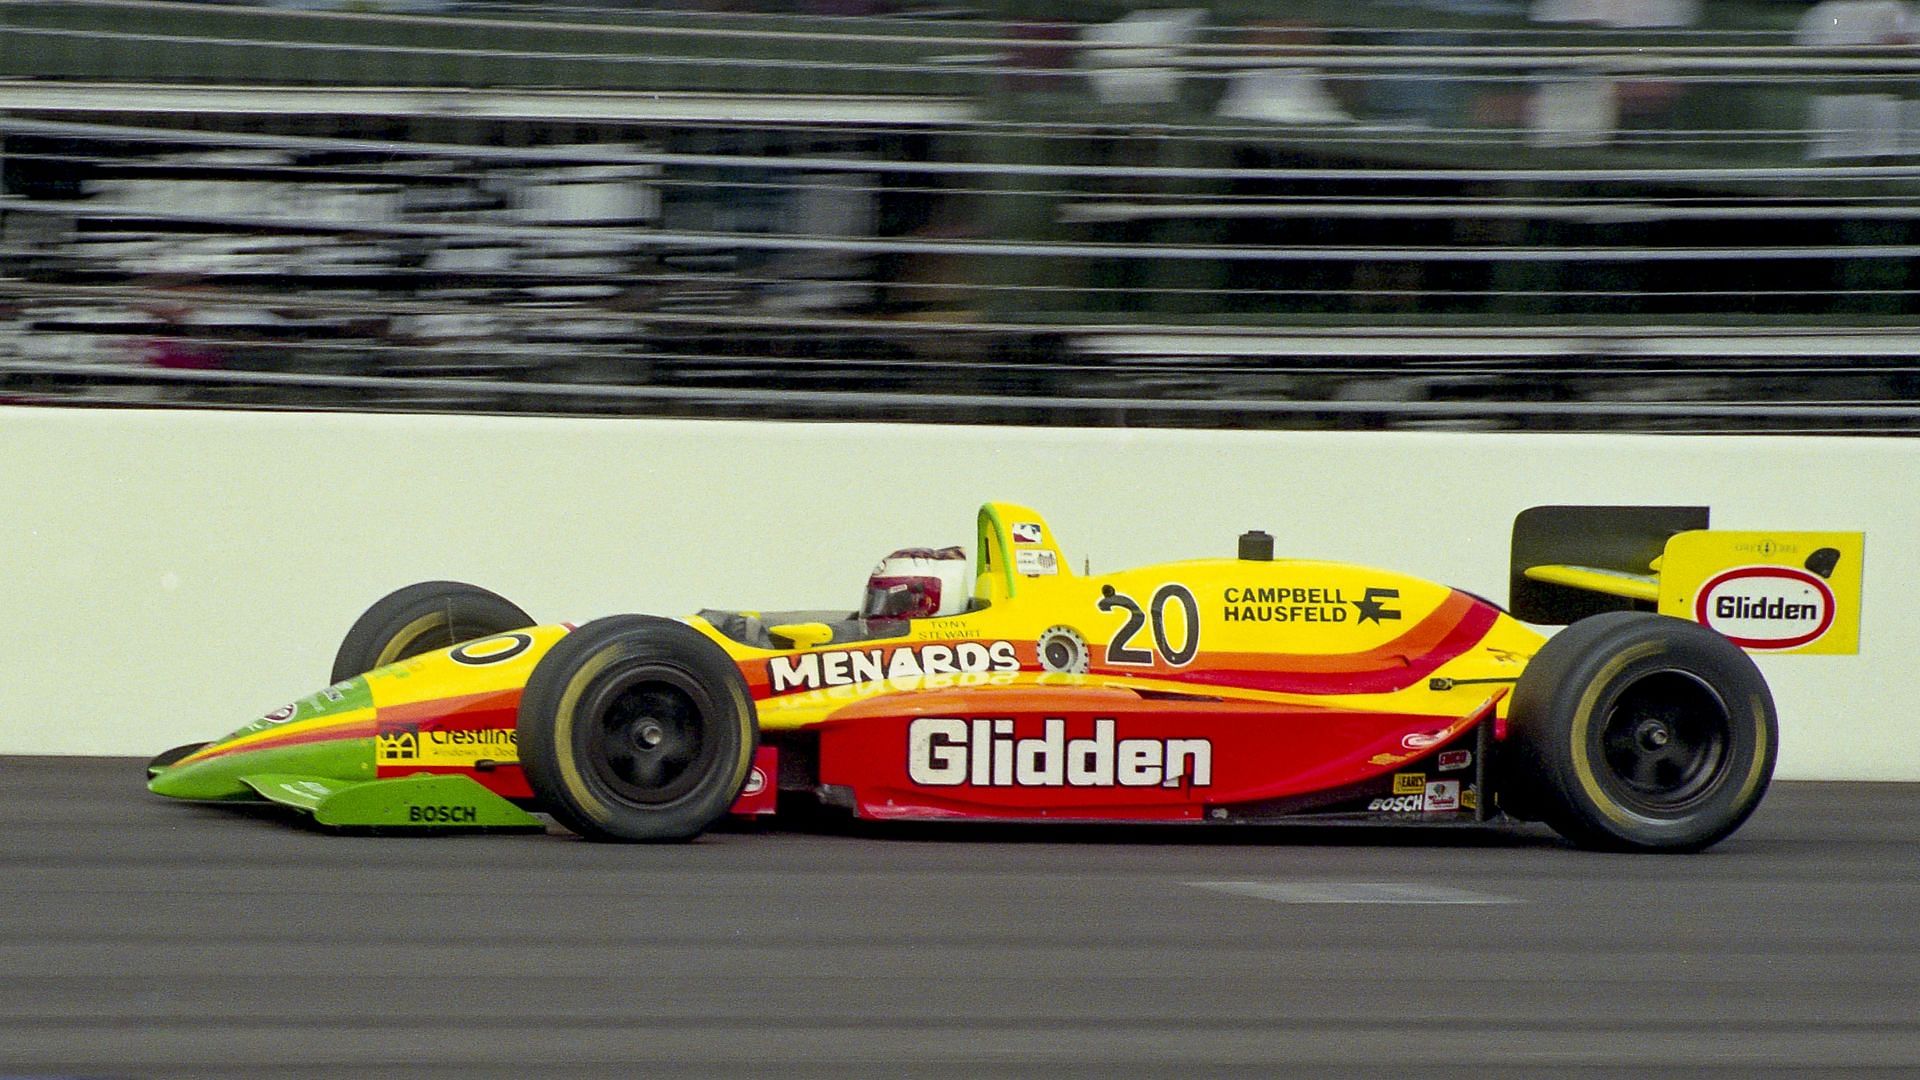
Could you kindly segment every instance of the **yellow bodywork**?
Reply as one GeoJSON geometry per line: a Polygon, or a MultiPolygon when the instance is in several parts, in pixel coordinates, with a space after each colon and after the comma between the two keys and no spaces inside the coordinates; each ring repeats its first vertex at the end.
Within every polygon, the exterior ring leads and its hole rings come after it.
{"type": "Polygon", "coordinates": [[[1707,624],[1749,650],[1788,653],[1849,654],[1858,653],[1865,534],[1856,532],[1701,530],[1676,532],[1644,573],[1572,564],[1549,564],[1525,567],[1520,571],[1530,579],[1623,598],[1650,605],[1661,614],[1707,624]],[[1757,620],[1739,614],[1757,603],[1775,605],[1765,621],[1789,627],[1766,635],[1751,627],[1757,620]],[[1807,610],[1803,632],[1791,632],[1796,619],[1781,617],[1782,604],[1807,610]]]}
{"type": "Polygon", "coordinates": [[[975,611],[903,622],[895,637],[835,640],[833,625],[816,620],[769,625],[788,647],[760,648],[727,635],[704,617],[688,620],[719,643],[747,674],[764,731],[792,730],[820,723],[847,706],[885,694],[957,687],[1121,686],[1138,691],[1436,717],[1436,729],[1504,702],[1506,693],[1544,639],[1532,630],[1458,591],[1405,575],[1323,561],[1215,559],[1178,562],[1096,576],[1077,576],[1041,515],[1014,503],[989,503],[980,510],[976,556],[975,611]],[[1085,657],[1085,664],[1036,672],[1048,643],[1085,657]],[[1437,648],[1454,654],[1415,677],[1400,678],[1429,661],[1437,648]],[[1289,671],[1310,682],[1311,688],[1285,687],[1289,671]],[[1450,623],[1458,612],[1473,625],[1450,623]]]}

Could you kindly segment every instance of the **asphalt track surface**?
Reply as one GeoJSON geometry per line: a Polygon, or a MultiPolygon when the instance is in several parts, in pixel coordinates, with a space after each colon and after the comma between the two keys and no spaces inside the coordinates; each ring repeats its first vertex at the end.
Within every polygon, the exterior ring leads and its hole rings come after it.
{"type": "Polygon", "coordinates": [[[1706,855],[1673,857],[1602,855],[1572,850],[1541,831],[1219,830],[715,834],[693,845],[617,848],[559,834],[432,837],[328,836],[265,816],[173,803],[145,794],[133,760],[0,758],[0,1075],[126,1077],[952,1076],[956,1077],[1920,1075],[1920,785],[1777,784],[1746,829],[1706,855]]]}

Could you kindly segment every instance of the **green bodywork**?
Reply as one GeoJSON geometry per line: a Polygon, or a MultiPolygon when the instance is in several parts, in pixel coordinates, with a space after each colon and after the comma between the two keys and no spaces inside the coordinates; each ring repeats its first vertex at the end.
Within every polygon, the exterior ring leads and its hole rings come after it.
{"type": "Polygon", "coordinates": [[[169,797],[197,801],[252,801],[263,795],[249,781],[256,776],[298,776],[337,785],[376,781],[373,737],[321,741],[292,746],[239,752],[160,769],[148,780],[151,792],[169,797]]]}
{"type": "Polygon", "coordinates": [[[150,766],[149,790],[159,795],[186,800],[212,802],[267,801],[299,811],[321,826],[344,828],[481,829],[544,829],[543,821],[466,775],[423,772],[406,776],[378,777],[375,707],[366,676],[343,682],[260,718],[172,764],[150,766]]]}
{"type": "Polygon", "coordinates": [[[328,827],[369,828],[511,828],[544,829],[542,821],[464,775],[427,775],[356,782],[343,782],[313,777],[270,773],[245,776],[243,781],[263,798],[310,814],[316,823],[328,827]]]}

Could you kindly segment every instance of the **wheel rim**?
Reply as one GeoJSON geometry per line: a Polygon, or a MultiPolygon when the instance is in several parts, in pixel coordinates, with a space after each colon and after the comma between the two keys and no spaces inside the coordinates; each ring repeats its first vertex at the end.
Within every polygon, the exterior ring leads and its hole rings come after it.
{"type": "Polygon", "coordinates": [[[493,628],[490,624],[450,621],[431,626],[400,644],[384,662],[390,664],[480,638],[492,636],[507,631],[493,628]]]}
{"type": "Polygon", "coordinates": [[[599,782],[613,797],[632,804],[661,804],[682,797],[699,783],[716,751],[714,741],[706,737],[704,717],[711,713],[711,701],[699,685],[679,670],[651,664],[607,671],[594,684],[580,705],[578,733],[585,745],[580,748],[599,782]]]}
{"type": "Polygon", "coordinates": [[[1669,669],[1636,679],[1615,697],[1600,734],[1600,753],[1616,789],[1644,809],[1663,811],[1683,809],[1711,791],[1725,771],[1732,737],[1732,721],[1725,703],[1713,689],[1689,673],[1669,669]]]}

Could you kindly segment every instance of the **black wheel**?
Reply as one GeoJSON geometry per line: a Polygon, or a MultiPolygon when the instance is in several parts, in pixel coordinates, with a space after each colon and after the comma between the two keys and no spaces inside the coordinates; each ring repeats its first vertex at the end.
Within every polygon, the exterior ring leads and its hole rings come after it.
{"type": "Polygon", "coordinates": [[[147,775],[150,780],[161,771],[209,744],[205,742],[197,742],[174,747],[162,752],[150,760],[147,766],[147,775]]]}
{"type": "Polygon", "coordinates": [[[496,594],[471,584],[432,580],[396,590],[370,607],[348,631],[333,662],[331,681],[336,683],[415,655],[473,640],[535,625],[534,620],[518,606],[496,594]]]}
{"type": "Polygon", "coordinates": [[[1535,813],[1576,844],[1608,850],[1687,851],[1702,850],[1733,832],[1758,804],[1769,783],[1777,751],[1777,722],[1770,692],[1753,661],[1726,638],[1693,622],[1641,612],[1612,612],[1585,619],[1554,635],[1530,662],[1516,688],[1510,714],[1509,746],[1503,752],[1503,793],[1512,790],[1515,804],[1535,813]]]}
{"type": "Polygon", "coordinates": [[[647,616],[621,615],[593,621],[566,636],[539,661],[522,695],[516,727],[520,762],[540,804],[565,826],[592,840],[667,841],[693,838],[725,814],[746,783],[757,741],[757,722],[747,686],[737,667],[719,646],[686,624],[647,616]]]}

